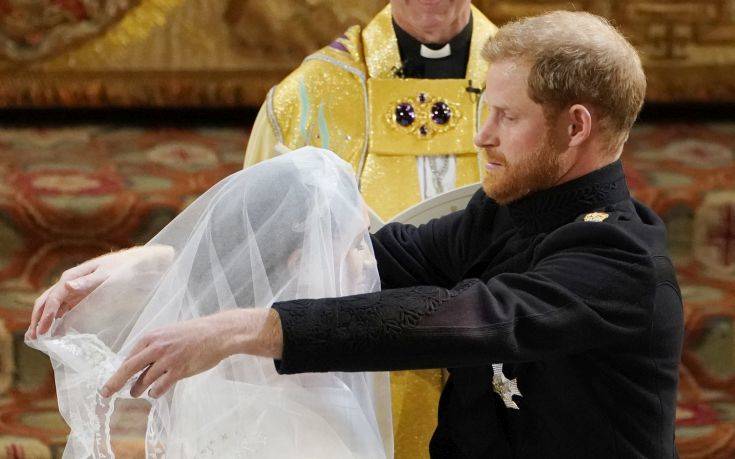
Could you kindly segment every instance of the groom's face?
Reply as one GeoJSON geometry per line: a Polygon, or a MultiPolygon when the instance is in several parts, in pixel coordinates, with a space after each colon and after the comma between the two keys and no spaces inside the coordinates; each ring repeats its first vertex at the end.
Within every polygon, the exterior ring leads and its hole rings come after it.
{"type": "Polygon", "coordinates": [[[488,116],[475,138],[475,143],[480,149],[486,174],[483,179],[483,187],[487,195],[501,204],[507,204],[534,192],[549,188],[557,182],[561,175],[560,157],[563,151],[561,138],[552,126],[557,126],[555,121],[548,122],[541,105],[529,98],[527,83],[531,65],[519,60],[504,60],[490,65],[486,81],[486,88],[483,98],[488,110],[488,116]]]}

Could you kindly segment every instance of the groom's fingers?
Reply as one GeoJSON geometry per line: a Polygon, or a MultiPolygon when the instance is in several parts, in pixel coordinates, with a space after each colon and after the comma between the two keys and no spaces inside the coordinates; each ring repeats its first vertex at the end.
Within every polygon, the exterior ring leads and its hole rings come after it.
{"type": "Polygon", "coordinates": [[[152,389],[150,389],[149,394],[152,398],[157,398],[163,395],[177,382],[178,378],[171,372],[165,372],[158,380],[152,389]]]}
{"type": "Polygon", "coordinates": [[[137,398],[147,390],[149,386],[157,380],[166,372],[165,365],[160,360],[155,362],[150,367],[146,368],[136,381],[132,388],[131,387],[130,395],[137,398]]]}
{"type": "Polygon", "coordinates": [[[137,373],[152,363],[156,362],[160,354],[157,347],[148,346],[138,353],[131,352],[131,356],[126,359],[121,365],[119,369],[111,376],[105,384],[100,392],[103,397],[108,397],[114,393],[118,392],[125,384],[125,383],[137,373]]]}
{"type": "Polygon", "coordinates": [[[142,383],[143,379],[146,377],[156,363],[155,362],[146,368],[143,371],[139,376],[136,381],[132,386],[130,390],[130,396],[136,398],[143,392],[140,390],[142,383]]]}

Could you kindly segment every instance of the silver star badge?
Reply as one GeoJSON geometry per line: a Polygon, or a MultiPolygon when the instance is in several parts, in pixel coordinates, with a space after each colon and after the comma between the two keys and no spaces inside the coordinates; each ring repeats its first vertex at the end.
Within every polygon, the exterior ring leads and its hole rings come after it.
{"type": "Polygon", "coordinates": [[[513,400],[512,396],[515,395],[522,396],[517,386],[517,379],[510,380],[503,374],[503,364],[492,364],[494,375],[493,376],[492,385],[493,389],[501,398],[506,407],[510,409],[514,409],[518,410],[519,408],[513,400]]]}

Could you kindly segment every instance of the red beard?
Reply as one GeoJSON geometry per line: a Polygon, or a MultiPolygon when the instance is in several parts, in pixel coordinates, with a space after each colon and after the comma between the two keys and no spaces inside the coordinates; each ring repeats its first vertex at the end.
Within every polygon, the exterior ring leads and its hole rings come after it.
{"type": "Polygon", "coordinates": [[[482,185],[486,194],[499,204],[504,205],[515,201],[535,192],[550,188],[559,180],[561,171],[560,156],[562,150],[554,140],[548,128],[541,144],[536,150],[524,157],[517,164],[509,164],[502,153],[495,151],[484,151],[486,162],[493,162],[501,165],[488,172],[483,178],[482,185]]]}

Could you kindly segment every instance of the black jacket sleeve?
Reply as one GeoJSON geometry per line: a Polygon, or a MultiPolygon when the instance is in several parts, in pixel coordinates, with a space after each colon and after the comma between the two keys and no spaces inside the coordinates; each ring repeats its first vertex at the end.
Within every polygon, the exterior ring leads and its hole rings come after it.
{"type": "Polygon", "coordinates": [[[477,241],[471,240],[472,235],[487,233],[487,228],[480,228],[480,222],[487,224],[492,222],[498,207],[494,204],[489,205],[483,191],[479,190],[471,199],[466,209],[438,218],[418,227],[396,223],[388,224],[371,237],[383,290],[420,285],[436,285],[449,288],[458,282],[463,271],[462,261],[469,258],[467,252],[468,248],[477,245],[477,241]]]}
{"type": "MultiPolygon", "coordinates": [[[[578,222],[566,225],[548,236],[536,249],[530,270],[519,274],[503,273],[488,280],[466,279],[450,289],[434,286],[410,287],[333,299],[291,301],[273,304],[281,317],[284,339],[283,358],[275,364],[280,373],[327,371],[361,371],[472,366],[497,362],[531,361],[616,344],[631,343],[640,338],[650,325],[655,287],[655,275],[651,256],[637,240],[613,224],[578,222]]],[[[423,273],[409,273],[421,281],[423,273]]]]}

